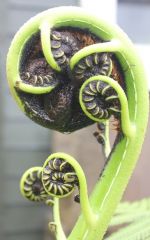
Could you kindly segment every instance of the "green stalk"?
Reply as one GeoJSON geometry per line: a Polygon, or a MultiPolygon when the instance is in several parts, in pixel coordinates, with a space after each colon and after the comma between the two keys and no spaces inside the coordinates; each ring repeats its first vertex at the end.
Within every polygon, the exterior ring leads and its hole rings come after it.
{"type": "Polygon", "coordinates": [[[70,236],[69,239],[84,239],[89,240],[102,239],[106,230],[111,217],[117,205],[120,200],[134,168],[141,149],[148,119],[148,95],[147,84],[145,80],[145,76],[142,64],[139,59],[135,50],[130,42],[122,32],[116,33],[116,27],[113,33],[117,35],[122,40],[121,49],[119,44],[118,52],[116,54],[120,60],[120,61],[124,70],[127,66],[129,70],[125,74],[127,89],[128,104],[131,124],[134,126],[134,131],[130,131],[129,126],[126,125],[128,119],[128,123],[129,121],[128,115],[124,112],[124,116],[122,118],[122,128],[124,125],[128,133],[122,137],[121,141],[117,144],[103,173],[102,178],[98,182],[95,187],[91,195],[91,204],[98,215],[98,219],[97,224],[92,230],[84,229],[84,233],[79,231],[83,227],[82,223],[83,219],[80,218],[70,236]],[[130,67],[134,64],[133,68],[130,67]]]}
{"type": "Polygon", "coordinates": [[[111,151],[110,141],[109,136],[109,121],[108,119],[105,123],[105,130],[104,134],[105,138],[104,150],[104,154],[106,158],[108,157],[111,151]]]}
{"type": "Polygon", "coordinates": [[[55,235],[57,240],[65,240],[67,239],[64,232],[62,228],[60,217],[59,201],[59,199],[55,197],[54,200],[53,211],[54,221],[56,224],[56,233],[55,235]]]}

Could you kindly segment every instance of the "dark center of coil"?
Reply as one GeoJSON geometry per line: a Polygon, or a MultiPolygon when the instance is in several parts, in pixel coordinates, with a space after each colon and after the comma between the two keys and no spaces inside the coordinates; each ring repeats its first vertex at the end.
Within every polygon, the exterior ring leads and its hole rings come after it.
{"type": "Polygon", "coordinates": [[[43,190],[42,182],[39,180],[38,180],[34,182],[32,186],[32,190],[34,194],[34,195],[39,196],[40,196],[41,192],[42,188],[43,190]]]}

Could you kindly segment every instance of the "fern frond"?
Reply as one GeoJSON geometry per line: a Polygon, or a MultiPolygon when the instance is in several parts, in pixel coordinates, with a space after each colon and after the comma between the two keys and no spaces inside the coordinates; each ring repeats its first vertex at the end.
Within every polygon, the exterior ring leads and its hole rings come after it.
{"type": "Polygon", "coordinates": [[[107,240],[150,240],[150,218],[145,218],[147,219],[142,219],[123,228],[119,230],[115,233],[114,233],[109,237],[104,239],[107,240]]]}
{"type": "Polygon", "coordinates": [[[136,201],[132,203],[128,202],[123,202],[119,204],[116,210],[116,214],[124,213],[125,212],[138,211],[143,210],[141,211],[150,210],[150,198],[146,198],[139,201],[136,201]]]}
{"type": "Polygon", "coordinates": [[[109,226],[113,227],[111,226],[113,226],[129,223],[136,221],[139,221],[141,219],[149,218],[150,220],[150,211],[143,211],[139,210],[141,211],[135,212],[136,211],[128,212],[125,214],[120,214],[113,217],[111,221],[109,226]]]}

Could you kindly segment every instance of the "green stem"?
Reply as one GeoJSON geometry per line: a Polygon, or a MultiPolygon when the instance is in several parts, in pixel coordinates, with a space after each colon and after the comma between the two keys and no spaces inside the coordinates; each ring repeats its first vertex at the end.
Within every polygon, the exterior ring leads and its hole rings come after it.
{"type": "Polygon", "coordinates": [[[56,239],[59,240],[66,240],[66,237],[61,224],[60,215],[59,203],[59,199],[55,197],[54,199],[54,203],[53,210],[54,221],[56,224],[56,239]]]}
{"type": "Polygon", "coordinates": [[[109,134],[109,121],[108,119],[105,123],[105,142],[104,149],[105,157],[108,157],[111,151],[110,141],[109,134]]]}
{"type": "MultiPolygon", "coordinates": [[[[111,217],[117,205],[120,200],[134,168],[141,149],[147,124],[148,118],[148,95],[147,84],[145,80],[145,75],[143,70],[141,61],[139,59],[135,50],[130,42],[123,33],[119,32],[114,27],[112,35],[116,34],[121,40],[122,45],[120,50],[116,54],[124,70],[127,67],[128,70],[124,73],[125,77],[127,92],[127,99],[121,88],[119,90],[120,99],[124,99],[124,108],[122,110],[121,115],[122,121],[121,121],[124,134],[115,147],[107,164],[101,178],[96,185],[91,195],[90,201],[94,209],[98,214],[98,218],[97,225],[92,230],[84,229],[84,225],[82,222],[82,218],[79,219],[68,240],[77,239],[84,239],[89,240],[102,239],[106,230],[111,217]],[[133,69],[131,66],[134,64],[133,69]],[[79,234],[79,228],[81,229],[79,234]]],[[[114,83],[114,88],[116,83],[114,83]]],[[[112,30],[108,28],[110,31],[112,30]]]]}
{"type": "Polygon", "coordinates": [[[15,86],[16,88],[22,91],[27,93],[38,94],[45,94],[51,92],[54,88],[56,86],[51,87],[53,86],[44,87],[40,87],[38,86],[39,87],[34,86],[34,87],[31,85],[24,83],[19,77],[17,82],[16,80],[15,86]]]}
{"type": "Polygon", "coordinates": [[[57,71],[61,71],[61,70],[54,58],[51,50],[51,45],[50,36],[51,32],[50,23],[48,21],[44,21],[41,25],[40,27],[41,31],[41,40],[43,52],[46,59],[50,66],[57,71]]]}

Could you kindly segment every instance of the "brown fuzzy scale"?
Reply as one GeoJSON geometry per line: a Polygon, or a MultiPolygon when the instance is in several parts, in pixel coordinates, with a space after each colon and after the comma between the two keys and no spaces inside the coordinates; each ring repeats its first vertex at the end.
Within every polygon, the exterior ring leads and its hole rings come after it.
{"type": "Polygon", "coordinates": [[[91,45],[97,42],[101,42],[99,41],[101,40],[92,35],[88,32],[83,33],[83,31],[78,29],[79,30],[74,29],[73,31],[72,28],[67,28],[64,27],[60,29],[59,30],[57,29],[52,30],[51,35],[51,47],[54,58],[59,66],[61,67],[61,69],[65,71],[68,66],[69,59],[78,51],[84,47],[87,46],[91,45]]]}
{"type": "MultiPolygon", "coordinates": [[[[125,92],[126,92],[126,86],[125,84],[123,70],[122,72],[121,67],[115,56],[113,54],[112,58],[112,62],[113,66],[111,76],[109,77],[111,77],[115,80],[121,85],[125,92]]],[[[120,131],[121,133],[121,125],[119,120],[116,116],[116,119],[114,116],[113,121],[113,126],[112,130],[114,130],[118,132],[120,131]]]]}
{"type": "MultiPolygon", "coordinates": [[[[66,62],[65,71],[57,72],[51,68],[45,60],[41,45],[40,38],[40,32],[34,34],[28,41],[25,45],[20,63],[20,74],[22,81],[33,86],[55,86],[54,90],[47,94],[39,94],[39,95],[22,92],[17,89],[16,90],[24,106],[25,111],[27,116],[37,123],[43,126],[48,128],[57,130],[61,132],[72,132],[92,124],[95,123],[85,115],[82,110],[79,103],[79,91],[81,84],[77,84],[77,80],[74,76],[70,71],[69,66],[67,60],[66,62]]],[[[65,27],[60,27],[52,30],[52,34],[58,31],[62,39],[66,39],[69,35],[70,37],[69,45],[65,46],[64,41],[60,49],[54,53],[57,55],[61,54],[62,49],[67,57],[69,62],[70,57],[74,55],[75,52],[83,48],[92,44],[104,41],[87,30],[82,30],[77,28],[65,27]]],[[[119,82],[121,86],[125,89],[123,82],[124,78],[120,65],[118,61],[114,55],[112,55],[111,58],[113,64],[113,68],[111,76],[117,81],[119,82]]],[[[59,40],[57,43],[53,38],[53,47],[59,45],[59,40]]],[[[58,63],[63,59],[60,56],[58,63]]]]}
{"type": "Polygon", "coordinates": [[[94,132],[93,135],[96,139],[98,143],[104,146],[105,144],[105,138],[104,133],[105,135],[105,124],[101,123],[97,123],[97,131],[94,132]]]}
{"type": "Polygon", "coordinates": [[[81,49],[87,46],[100,42],[102,42],[102,40],[88,31],[89,30],[83,30],[76,28],[66,27],[63,27],[54,29],[55,30],[57,31],[57,30],[61,33],[68,33],[72,35],[77,41],[77,46],[78,44],[79,49],[81,49]]]}
{"type": "Polygon", "coordinates": [[[57,76],[54,71],[53,71],[45,60],[44,58],[39,58],[31,61],[29,61],[24,70],[21,74],[21,79],[27,84],[29,84],[35,86],[56,86],[58,82],[57,79],[58,79],[57,76]]]}
{"type": "Polygon", "coordinates": [[[112,61],[112,71],[110,77],[111,77],[115,80],[121,85],[124,90],[126,90],[126,88],[125,84],[123,71],[121,69],[120,63],[118,62],[116,57],[114,56],[116,55],[112,55],[111,59],[112,61]]]}
{"type": "Polygon", "coordinates": [[[112,130],[114,130],[118,132],[121,131],[121,125],[119,119],[115,118],[113,118],[112,123],[112,130]]]}

